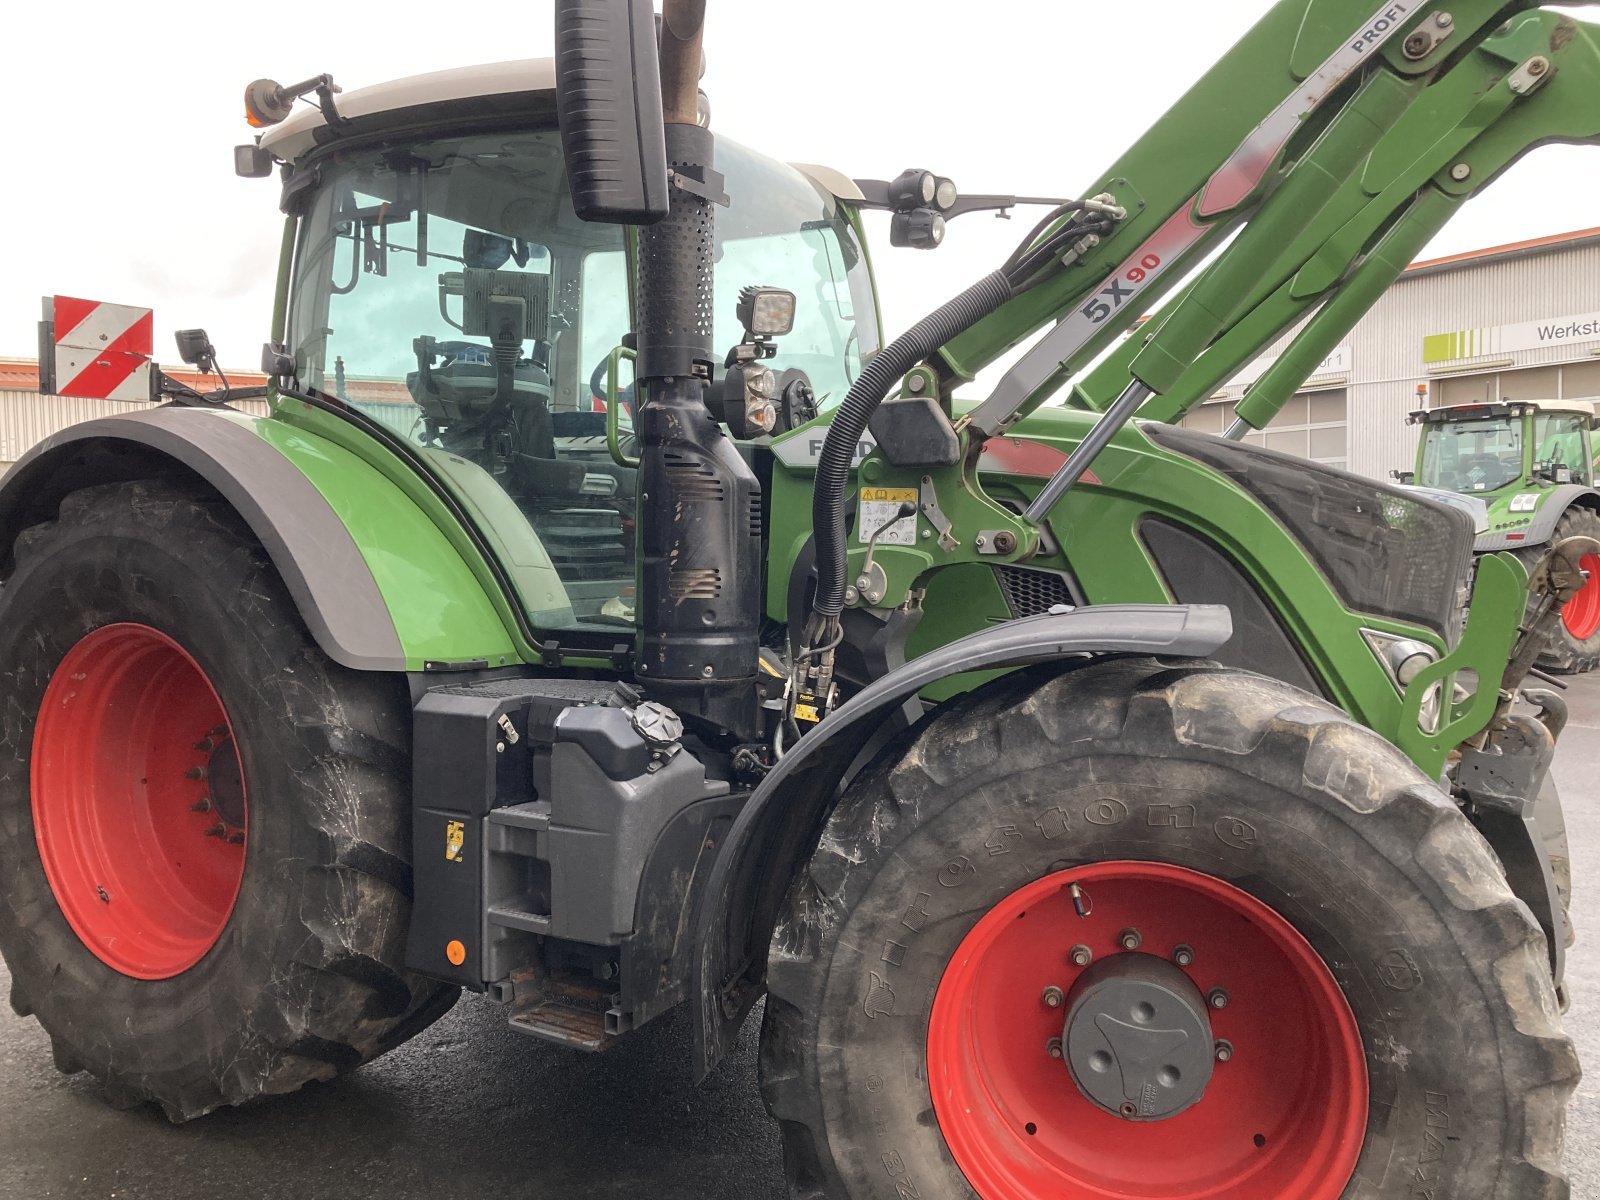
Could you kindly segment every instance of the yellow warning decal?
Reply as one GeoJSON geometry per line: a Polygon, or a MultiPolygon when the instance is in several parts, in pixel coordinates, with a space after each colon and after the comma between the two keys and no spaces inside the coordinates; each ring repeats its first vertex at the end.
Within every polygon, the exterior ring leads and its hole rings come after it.
{"type": "Polygon", "coordinates": [[[820,716],[816,707],[812,705],[802,704],[795,704],[794,715],[796,719],[814,723],[820,721],[820,716]]]}
{"type": "Polygon", "coordinates": [[[882,545],[915,545],[918,525],[915,510],[919,494],[915,488],[862,487],[859,493],[856,528],[857,539],[864,544],[875,538],[882,545]]]}
{"type": "Polygon", "coordinates": [[[463,822],[453,820],[446,823],[446,857],[448,861],[459,862],[464,861],[463,855],[465,836],[465,827],[463,822]]]}

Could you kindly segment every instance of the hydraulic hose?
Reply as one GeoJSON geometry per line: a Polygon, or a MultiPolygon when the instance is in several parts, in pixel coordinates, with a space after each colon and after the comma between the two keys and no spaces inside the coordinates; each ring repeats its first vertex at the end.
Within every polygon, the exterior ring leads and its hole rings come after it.
{"type": "Polygon", "coordinates": [[[945,343],[1004,304],[1015,292],[1004,269],[991,273],[911,327],[870,359],[838,408],[820,451],[813,493],[813,507],[818,585],[812,612],[830,623],[843,609],[847,567],[845,496],[850,468],[870,418],[897,380],[945,343]]]}

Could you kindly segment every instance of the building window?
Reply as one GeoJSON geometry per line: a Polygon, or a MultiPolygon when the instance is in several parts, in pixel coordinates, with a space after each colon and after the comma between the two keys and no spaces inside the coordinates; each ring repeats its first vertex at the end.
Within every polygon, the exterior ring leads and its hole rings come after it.
{"type": "MultiPolygon", "coordinates": [[[[1343,469],[1348,462],[1348,396],[1345,388],[1296,393],[1287,403],[1266,429],[1248,434],[1244,439],[1247,443],[1281,451],[1343,469]]],[[[1210,401],[1182,419],[1181,426],[1220,435],[1234,419],[1235,401],[1210,401]]]]}
{"type": "Polygon", "coordinates": [[[1575,362],[1513,370],[1504,370],[1439,378],[1432,383],[1433,395],[1432,407],[1444,407],[1462,404],[1498,402],[1502,400],[1531,401],[1550,399],[1600,399],[1600,362],[1575,362]]]}

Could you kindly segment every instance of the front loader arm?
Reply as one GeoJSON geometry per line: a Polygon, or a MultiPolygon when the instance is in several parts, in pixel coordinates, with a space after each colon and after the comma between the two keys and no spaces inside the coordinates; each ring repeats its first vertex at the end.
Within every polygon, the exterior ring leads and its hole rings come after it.
{"type": "Polygon", "coordinates": [[[1600,142],[1600,30],[1527,3],[1468,0],[1445,9],[1411,0],[1283,0],[1099,181],[1097,195],[1064,203],[1002,267],[886,346],[853,385],[829,424],[812,489],[818,577],[794,694],[828,695],[844,605],[885,610],[909,604],[925,575],[964,562],[998,565],[1030,561],[1050,544],[1063,499],[1131,417],[1176,420],[1299,320],[1300,334],[1241,403],[1239,427],[1264,424],[1465,200],[1528,149],[1549,141],[1600,142]],[[897,377],[907,408],[939,402],[958,443],[941,462],[884,443],[860,466],[859,477],[925,517],[938,543],[847,540],[844,501],[854,454],[871,417],[897,377]],[[1019,511],[988,495],[979,476],[984,447],[1040,406],[1058,386],[1102,357],[1072,392],[1077,407],[1101,413],[1019,511]],[[1027,336],[1054,321],[980,403],[957,416],[950,390],[1027,336]],[[1141,337],[1115,341],[1181,283],[1141,337]]]}
{"type": "Polygon", "coordinates": [[[1011,368],[964,424],[977,439],[1000,434],[1114,342],[1209,254],[1217,257],[1150,322],[1151,334],[1127,340],[1074,388],[1073,403],[1102,410],[1135,379],[1152,393],[1139,415],[1175,420],[1305,314],[1319,310],[1290,350],[1255,387],[1240,414],[1259,427],[1305,377],[1294,373],[1337,342],[1462,202],[1527,150],[1548,141],[1600,141],[1600,57],[1595,28],[1555,13],[1481,1],[1440,8],[1404,0],[1373,10],[1370,0],[1283,0],[1099,181],[1100,190],[1128,213],[1114,230],[940,349],[939,366],[951,380],[965,379],[1051,320],[1059,322],[1011,368]]]}

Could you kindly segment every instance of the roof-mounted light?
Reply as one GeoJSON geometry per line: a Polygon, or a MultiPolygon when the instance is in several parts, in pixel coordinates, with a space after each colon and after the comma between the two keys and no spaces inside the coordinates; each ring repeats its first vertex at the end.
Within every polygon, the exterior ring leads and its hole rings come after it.
{"type": "Polygon", "coordinates": [[[292,113],[294,101],[313,92],[317,94],[319,104],[330,125],[338,124],[339,118],[334,106],[333,96],[341,90],[333,81],[331,75],[323,74],[289,86],[282,85],[273,80],[264,78],[252,81],[245,90],[244,99],[246,120],[252,127],[263,128],[281,123],[292,113]]]}

